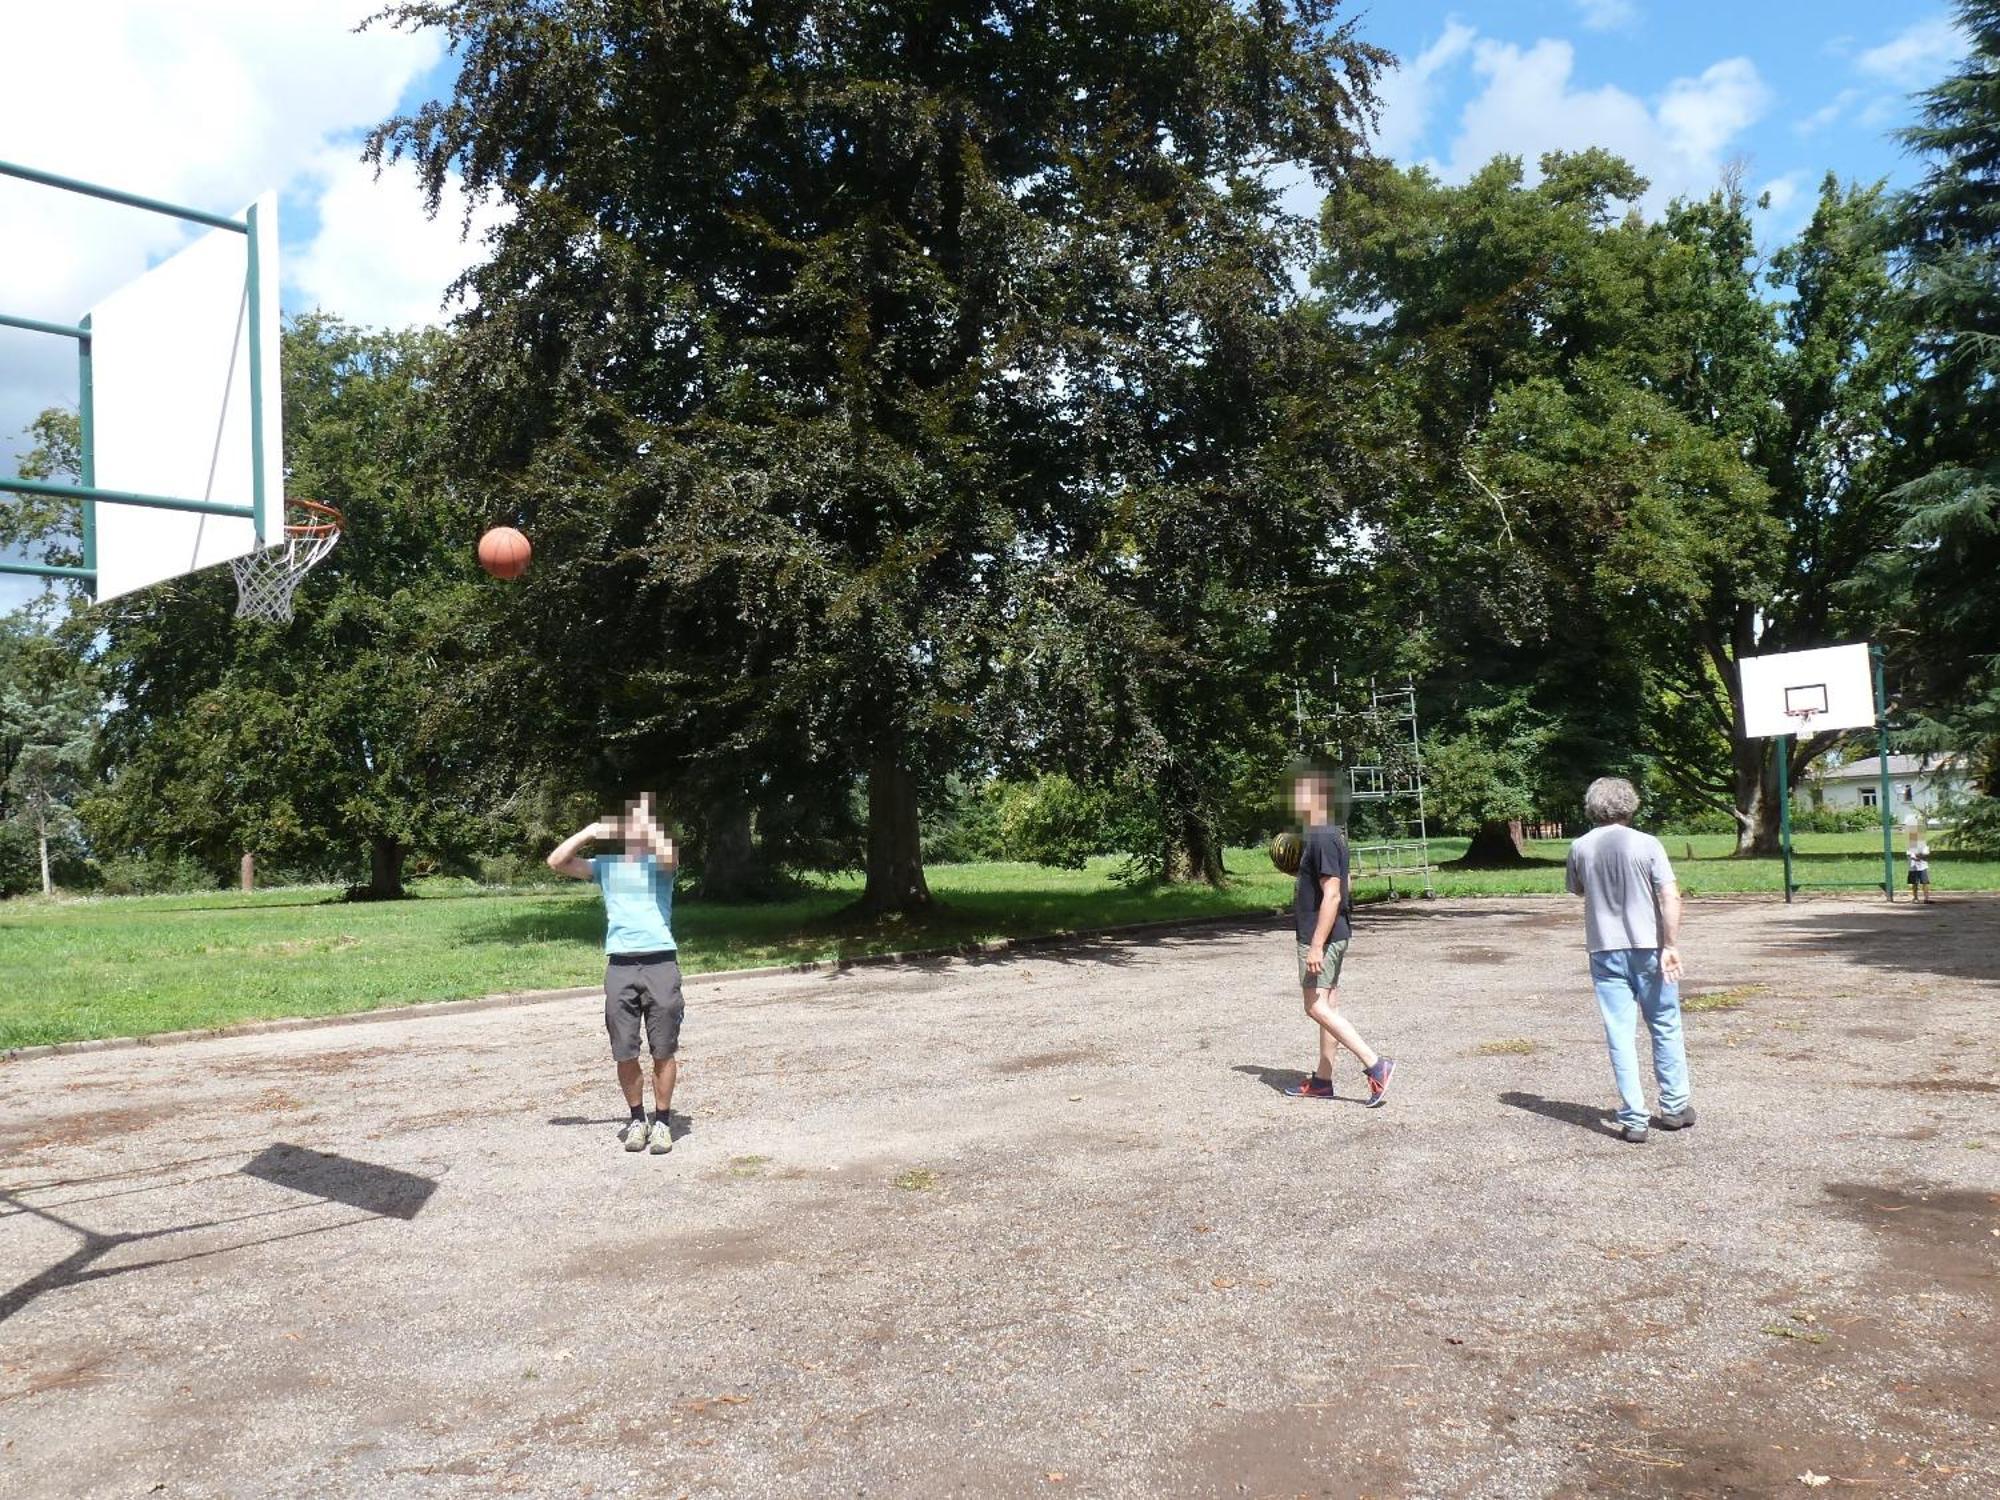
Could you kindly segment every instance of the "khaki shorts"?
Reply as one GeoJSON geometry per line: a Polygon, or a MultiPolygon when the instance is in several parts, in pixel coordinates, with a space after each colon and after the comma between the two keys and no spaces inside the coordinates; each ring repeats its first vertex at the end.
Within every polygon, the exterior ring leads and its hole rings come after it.
{"type": "Polygon", "coordinates": [[[1310,944],[1302,942],[1297,944],[1297,957],[1300,986],[1328,990],[1336,987],[1350,939],[1328,941],[1323,952],[1321,971],[1318,975],[1311,974],[1307,966],[1310,944]]]}

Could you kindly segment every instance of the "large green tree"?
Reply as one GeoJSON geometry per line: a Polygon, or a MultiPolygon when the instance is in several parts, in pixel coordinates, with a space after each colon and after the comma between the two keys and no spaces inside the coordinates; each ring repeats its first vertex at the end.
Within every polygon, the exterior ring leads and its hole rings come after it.
{"type": "Polygon", "coordinates": [[[523,688],[541,741],[665,779],[676,800],[779,817],[865,789],[866,907],[897,912],[925,905],[918,808],[953,769],[988,757],[994,685],[1038,613],[1074,640],[1080,605],[1117,611],[1121,640],[1088,667],[1114,737],[1164,748],[1089,756],[1041,715],[1028,731],[1054,760],[1153,764],[1202,826],[1173,833],[1179,852],[1215,869],[1201,799],[1202,716],[1179,702],[1210,692],[1230,657],[1202,638],[1204,621],[1227,614],[1259,526],[1237,513],[1251,480],[1241,443],[1266,421],[1259,396],[1239,423],[1222,400],[1260,356],[1241,341],[1248,300],[1273,301],[1267,266],[1254,290],[1216,285],[1267,254],[1271,205],[1259,172],[1294,163],[1331,182],[1366,116],[1382,54],[1357,42],[1326,1],[867,6],[830,0],[771,5],[574,0],[526,9],[506,0],[442,0],[391,7],[396,24],[443,30],[461,65],[453,97],[385,125],[371,150],[412,155],[436,194],[455,170],[473,195],[504,205],[446,383],[461,455],[501,515],[532,527],[542,559],[517,597],[516,631],[534,656],[523,688]],[[1140,682],[1128,693],[1101,676],[1130,663],[1140,682]]]}
{"type": "MultiPolygon", "coordinates": [[[[1749,202],[1734,192],[1673,208],[1664,229],[1682,257],[1661,311],[1666,347],[1673,353],[1662,387],[1682,411],[1746,455],[1761,485],[1755,513],[1780,542],[1776,556],[1742,567],[1723,557],[1682,612],[1662,619],[1675,649],[1657,664],[1645,733],[1659,765],[1678,785],[1735,813],[1742,853],[1774,853],[1779,837],[1777,745],[1745,736],[1737,664],[1744,657],[1841,643],[1869,634],[1871,613],[1851,607],[1851,586],[1897,524],[1891,502],[1898,398],[1915,374],[1909,329],[1892,292],[1890,206],[1882,185],[1847,185],[1828,175],[1806,228],[1765,263],[1755,244],[1749,202]],[[1718,774],[1712,746],[1728,755],[1728,775],[1718,774]]],[[[1837,733],[1788,740],[1791,778],[1838,740],[1837,733]]]]}
{"type": "Polygon", "coordinates": [[[75,809],[89,785],[95,734],[103,703],[92,671],[70,642],[26,610],[0,616],[0,894],[12,894],[37,884],[45,895],[53,891],[58,873],[84,874],[84,851],[75,809]]]}
{"type": "MultiPolygon", "coordinates": [[[[0,551],[17,551],[40,563],[57,566],[79,566],[82,559],[79,536],[81,509],[75,501],[60,496],[0,493],[0,551]]],[[[26,430],[32,445],[16,466],[20,478],[77,482],[81,478],[82,426],[77,412],[58,407],[42,410],[26,430]]]]}
{"type": "MultiPolygon", "coordinates": [[[[1889,296],[1888,221],[1882,189],[1826,183],[1809,227],[1766,265],[1756,246],[1751,204],[1733,187],[1674,205],[1653,224],[1625,209],[1645,188],[1630,168],[1599,151],[1545,157],[1537,184],[1504,158],[1460,188],[1388,169],[1329,204],[1326,284],[1334,311],[1358,320],[1385,381],[1379,429],[1408,456],[1386,497],[1366,586],[1384,601],[1374,613],[1418,625],[1387,643],[1398,664],[1428,678],[1439,749],[1463,767],[1489,767],[1487,816],[1495,821],[1530,800],[1544,812],[1571,808],[1582,781],[1601,768],[1648,773],[1686,802],[1732,811],[1745,853],[1773,848],[1779,828],[1773,748],[1744,734],[1736,664],[1743,656],[1827,644],[1866,629],[1841,598],[1891,524],[1883,498],[1895,393],[1910,377],[1909,343],[1889,296]]],[[[1832,741],[1821,736],[1791,746],[1795,771],[1832,741]]],[[[1489,821],[1478,854],[1505,855],[1497,823],[1489,821]]]]}
{"type": "Polygon", "coordinates": [[[1892,666],[1914,723],[1913,744],[1970,754],[1982,800],[1973,807],[1967,833],[2000,844],[2000,714],[2000,610],[1993,581],[2000,576],[2000,0],[1959,0],[1957,18],[1968,52],[1952,76],[1920,96],[1920,122],[1901,134],[1925,165],[1920,183],[1901,204],[1908,312],[1919,333],[1920,377],[1912,385],[1902,461],[1907,480],[1897,492],[1899,530],[1861,596],[1893,620],[1892,666]]]}
{"type": "Polygon", "coordinates": [[[1762,510],[1762,485],[1735,442],[1674,400],[1670,379],[1689,354],[1674,341],[1663,306],[1691,280],[1694,256],[1676,236],[1627,210],[1646,185],[1629,166],[1600,151],[1546,156],[1532,185],[1518,160],[1501,157],[1460,187],[1384,165],[1328,201],[1320,280],[1336,335],[1361,340],[1378,383],[1365,440],[1385,479],[1370,501],[1368,543],[1345,562],[1345,574],[1366,601],[1357,652],[1375,668],[1420,678],[1435,749],[1461,769],[1460,814],[1484,821],[1468,859],[1519,857],[1504,822],[1528,801],[1545,814],[1569,809],[1590,774],[1645,765],[1650,676],[1672,658],[1676,623],[1722,590],[1752,590],[1775,569],[1776,530],[1762,510]]]}

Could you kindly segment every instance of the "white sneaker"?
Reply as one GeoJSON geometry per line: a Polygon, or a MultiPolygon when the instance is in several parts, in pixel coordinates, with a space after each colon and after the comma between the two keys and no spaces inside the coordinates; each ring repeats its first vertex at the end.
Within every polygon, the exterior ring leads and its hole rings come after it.
{"type": "Polygon", "coordinates": [[[669,1123],[665,1118],[656,1118],[652,1123],[649,1135],[648,1148],[651,1154],[667,1154],[673,1149],[673,1140],[669,1123]]]}
{"type": "Polygon", "coordinates": [[[648,1126],[646,1121],[642,1118],[630,1121],[619,1131],[619,1138],[627,1152],[637,1152],[646,1148],[648,1136],[648,1126]]]}

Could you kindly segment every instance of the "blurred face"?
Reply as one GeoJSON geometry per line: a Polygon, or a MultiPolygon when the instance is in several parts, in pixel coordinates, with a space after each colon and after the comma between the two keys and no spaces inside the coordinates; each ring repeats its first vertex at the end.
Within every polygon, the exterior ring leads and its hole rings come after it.
{"type": "Polygon", "coordinates": [[[1304,821],[1323,819],[1330,803],[1330,785],[1324,776],[1308,775],[1296,778],[1292,784],[1292,807],[1295,814],[1304,821]]]}
{"type": "Polygon", "coordinates": [[[641,803],[638,798],[627,800],[622,816],[619,820],[622,836],[627,852],[631,854],[644,853],[648,846],[641,817],[641,803]]]}

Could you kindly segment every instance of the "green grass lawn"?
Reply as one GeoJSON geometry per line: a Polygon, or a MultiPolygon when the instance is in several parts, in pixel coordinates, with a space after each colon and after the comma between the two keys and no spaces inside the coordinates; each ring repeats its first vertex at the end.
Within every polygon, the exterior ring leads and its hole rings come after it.
{"type": "MultiPolygon", "coordinates": [[[[441,880],[423,885],[418,901],[348,905],[331,889],[0,903],[0,1048],[90,1037],[146,1034],[274,1017],[323,1015],[502,991],[590,984],[599,976],[602,921],[594,890],[581,886],[505,893],[441,880]]],[[[1103,859],[1073,873],[1020,864],[939,866],[928,873],[940,910],[921,922],[856,923],[839,915],[860,889],[858,876],[829,878],[798,899],[758,907],[682,902],[674,922],[688,972],[831,958],[1150,921],[1271,911],[1290,901],[1291,881],[1272,869],[1261,850],[1234,850],[1227,857],[1231,880],[1225,888],[1129,888],[1116,882],[1117,860],[1103,859]]],[[[1779,862],[1731,860],[1726,835],[1667,841],[1686,890],[1696,895],[1780,890],[1779,862]]],[[[1536,863],[1515,871],[1439,871],[1434,884],[1442,896],[1560,893],[1564,843],[1532,845],[1536,863]]],[[[1879,843],[1866,834],[1801,835],[1796,877],[1805,881],[1880,880],[1879,843]]],[[[1934,876],[1941,890],[2000,890],[2000,860],[1935,854],[1934,876]]],[[[1463,851],[1463,840],[1437,840],[1433,857],[1448,862],[1463,851]]],[[[1383,881],[1362,880],[1362,899],[1382,893],[1383,881]]]]}

